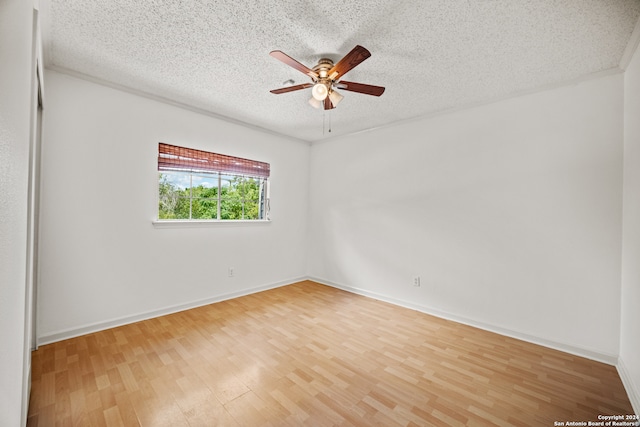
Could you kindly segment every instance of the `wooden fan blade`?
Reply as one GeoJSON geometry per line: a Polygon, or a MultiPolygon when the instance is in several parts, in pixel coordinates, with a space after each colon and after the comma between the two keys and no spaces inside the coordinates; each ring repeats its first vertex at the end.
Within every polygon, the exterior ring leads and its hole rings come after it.
{"type": "Polygon", "coordinates": [[[270,92],[274,94],[280,94],[294,91],[308,88],[313,86],[313,84],[311,83],[304,83],[306,84],[302,84],[271,90],[270,92]]]}
{"type": "Polygon", "coordinates": [[[334,85],[339,89],[361,93],[369,95],[377,96],[381,96],[385,91],[385,87],[371,85],[353,82],[341,81],[334,85]]]}
{"type": "Polygon", "coordinates": [[[365,48],[359,45],[357,45],[344,57],[329,70],[328,74],[331,79],[336,80],[338,76],[343,76],[349,71],[371,56],[371,53],[365,48]]]}
{"type": "Polygon", "coordinates": [[[324,101],[324,110],[329,110],[335,108],[332,103],[328,96],[326,97],[324,101]]]}
{"type": "Polygon", "coordinates": [[[286,54],[279,50],[273,50],[269,55],[288,65],[297,70],[313,78],[317,78],[319,76],[316,72],[297,61],[286,54]]]}

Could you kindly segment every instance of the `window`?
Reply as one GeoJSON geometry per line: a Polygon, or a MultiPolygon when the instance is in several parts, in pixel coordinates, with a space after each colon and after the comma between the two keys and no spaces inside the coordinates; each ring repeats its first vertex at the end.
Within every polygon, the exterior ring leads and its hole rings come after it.
{"type": "Polygon", "coordinates": [[[158,154],[158,171],[159,177],[158,196],[158,220],[267,220],[269,207],[268,190],[268,180],[271,166],[267,163],[160,143],[158,154]]]}

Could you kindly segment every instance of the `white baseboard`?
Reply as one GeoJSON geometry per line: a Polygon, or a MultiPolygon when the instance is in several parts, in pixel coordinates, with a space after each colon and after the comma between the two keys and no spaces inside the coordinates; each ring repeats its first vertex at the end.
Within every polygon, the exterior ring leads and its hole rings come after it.
{"type": "Polygon", "coordinates": [[[230,293],[218,295],[204,299],[123,317],[58,331],[39,336],[37,340],[39,346],[95,332],[190,309],[243,296],[279,287],[306,280],[310,280],[342,290],[382,301],[474,327],[558,350],[615,366],[619,364],[618,356],[599,352],[579,347],[552,341],[466,318],[429,307],[398,299],[389,296],[342,284],[316,277],[305,276],[263,285],[230,293]]]}
{"type": "Polygon", "coordinates": [[[259,292],[284,286],[305,280],[309,280],[352,293],[368,297],[435,316],[524,341],[536,344],[611,365],[615,365],[636,414],[640,414],[640,393],[634,385],[622,359],[617,356],[540,338],[504,328],[476,321],[429,307],[398,299],[381,294],[341,284],[328,280],[310,276],[306,276],[263,285],[235,292],[219,295],[205,299],[133,315],[54,332],[38,337],[38,345],[43,345],[107,329],[178,312],[259,292]]]}
{"type": "Polygon", "coordinates": [[[620,377],[627,393],[629,399],[631,403],[636,415],[640,415],[640,391],[634,384],[630,375],[622,358],[619,358],[618,362],[616,366],[620,377]]]}
{"type": "Polygon", "coordinates": [[[530,335],[474,320],[415,303],[398,299],[377,293],[315,277],[309,277],[308,279],[322,284],[360,295],[372,298],[441,318],[496,333],[502,335],[550,348],[578,356],[615,366],[618,362],[618,356],[600,352],[563,343],[561,343],[530,335]]]}
{"type": "Polygon", "coordinates": [[[44,345],[87,334],[149,319],[174,313],[214,303],[232,299],[287,285],[308,279],[305,277],[299,277],[246,289],[235,292],[218,295],[208,298],[191,302],[167,307],[137,314],[67,329],[42,335],[37,338],[38,345],[44,345]]]}

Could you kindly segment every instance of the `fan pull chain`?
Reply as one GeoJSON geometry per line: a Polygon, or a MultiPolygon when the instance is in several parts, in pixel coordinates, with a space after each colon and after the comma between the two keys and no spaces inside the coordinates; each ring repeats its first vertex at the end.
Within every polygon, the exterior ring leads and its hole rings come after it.
{"type": "Polygon", "coordinates": [[[328,116],[328,121],[327,118],[327,110],[324,110],[323,113],[323,137],[326,133],[325,131],[326,129],[328,133],[331,133],[332,129],[331,128],[331,110],[328,110],[329,111],[328,116]],[[328,122],[328,128],[327,125],[327,120],[328,122]]]}

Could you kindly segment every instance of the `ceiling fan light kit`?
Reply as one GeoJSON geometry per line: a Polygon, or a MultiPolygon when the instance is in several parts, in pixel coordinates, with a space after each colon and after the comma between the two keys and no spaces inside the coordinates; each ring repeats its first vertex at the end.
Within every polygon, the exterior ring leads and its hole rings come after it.
{"type": "Polygon", "coordinates": [[[320,59],[317,65],[311,69],[279,50],[270,51],[271,56],[299,71],[311,78],[311,83],[302,84],[271,90],[273,94],[281,94],[312,87],[312,97],[308,103],[316,109],[323,105],[325,110],[334,109],[343,98],[334,88],[380,97],[386,88],[361,83],[347,82],[340,80],[346,73],[371,56],[370,52],[364,47],[357,45],[335,65],[331,59],[325,58],[320,59]]]}
{"type": "Polygon", "coordinates": [[[344,97],[335,90],[331,90],[328,95],[333,106],[335,107],[344,97]]]}
{"type": "Polygon", "coordinates": [[[329,90],[324,82],[319,82],[314,85],[312,89],[312,97],[319,101],[324,101],[324,99],[328,96],[329,90]]]}

